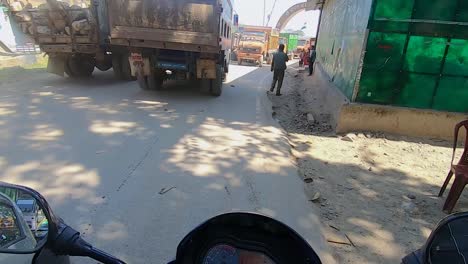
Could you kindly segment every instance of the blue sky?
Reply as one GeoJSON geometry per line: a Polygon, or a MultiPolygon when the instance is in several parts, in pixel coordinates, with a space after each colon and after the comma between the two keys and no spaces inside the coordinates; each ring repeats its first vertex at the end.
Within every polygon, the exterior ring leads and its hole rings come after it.
{"type": "MultiPolygon", "coordinates": [[[[239,15],[239,20],[241,24],[256,25],[263,25],[263,10],[264,0],[230,0],[233,1],[234,9],[239,15]]],[[[286,27],[286,29],[300,30],[307,21],[307,28],[304,30],[307,36],[315,36],[318,23],[319,11],[309,11],[307,12],[301,12],[292,19],[286,27]]],[[[269,26],[275,26],[282,14],[290,7],[297,3],[303,2],[306,0],[276,0],[276,5],[270,20],[269,26]]],[[[266,4],[267,16],[271,11],[275,0],[266,0],[266,4]]]]}

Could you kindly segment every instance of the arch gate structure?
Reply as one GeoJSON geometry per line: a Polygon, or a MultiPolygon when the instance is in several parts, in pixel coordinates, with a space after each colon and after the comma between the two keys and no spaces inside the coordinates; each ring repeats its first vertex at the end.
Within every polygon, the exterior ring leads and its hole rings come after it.
{"type": "Polygon", "coordinates": [[[296,4],[289,8],[280,18],[276,25],[276,29],[280,30],[281,32],[284,28],[293,17],[299,13],[303,11],[305,11],[321,9],[325,0],[309,0],[309,1],[296,4]]]}

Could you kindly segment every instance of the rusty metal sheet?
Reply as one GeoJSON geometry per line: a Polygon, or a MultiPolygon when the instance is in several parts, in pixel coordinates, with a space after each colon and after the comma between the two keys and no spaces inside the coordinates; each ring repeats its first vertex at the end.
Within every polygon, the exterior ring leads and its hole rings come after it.
{"type": "Polygon", "coordinates": [[[211,53],[215,54],[219,53],[219,48],[214,46],[195,45],[191,44],[175,43],[170,42],[150,41],[146,40],[142,41],[138,40],[114,39],[112,39],[112,43],[116,45],[120,45],[134,47],[138,47],[155,48],[173,50],[180,50],[196,52],[211,53]]]}
{"type": "Polygon", "coordinates": [[[112,30],[111,34],[111,38],[121,38],[136,39],[179,43],[201,45],[210,45],[218,43],[215,35],[209,33],[197,32],[188,32],[171,30],[157,29],[146,28],[136,27],[131,27],[117,26],[112,30]]]}
{"type": "Polygon", "coordinates": [[[172,30],[187,31],[209,33],[214,33],[217,28],[216,7],[216,0],[208,0],[202,1],[198,0],[114,0],[108,1],[109,11],[109,15],[111,18],[111,27],[120,26],[172,30]]]}
{"type": "Polygon", "coordinates": [[[71,53],[75,52],[80,53],[87,53],[91,54],[95,53],[99,50],[98,46],[92,44],[88,45],[78,45],[74,46],[70,44],[54,44],[56,43],[49,45],[42,45],[40,46],[42,51],[48,53],[71,53]]]}

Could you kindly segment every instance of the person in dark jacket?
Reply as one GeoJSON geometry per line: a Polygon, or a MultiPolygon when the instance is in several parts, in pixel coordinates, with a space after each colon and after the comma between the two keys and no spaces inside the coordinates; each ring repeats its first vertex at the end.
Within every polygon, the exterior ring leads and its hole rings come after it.
{"type": "Polygon", "coordinates": [[[316,53],[315,46],[312,46],[310,50],[309,51],[309,75],[310,77],[313,73],[314,61],[315,63],[316,57],[316,53]]]}
{"type": "Polygon", "coordinates": [[[276,96],[281,96],[281,88],[283,83],[285,72],[285,71],[287,67],[286,63],[289,59],[286,53],[284,52],[285,46],[284,44],[280,44],[277,52],[274,53],[272,62],[271,67],[271,71],[274,72],[272,86],[271,84],[270,92],[273,92],[277,83],[278,83],[277,87],[276,96]]]}

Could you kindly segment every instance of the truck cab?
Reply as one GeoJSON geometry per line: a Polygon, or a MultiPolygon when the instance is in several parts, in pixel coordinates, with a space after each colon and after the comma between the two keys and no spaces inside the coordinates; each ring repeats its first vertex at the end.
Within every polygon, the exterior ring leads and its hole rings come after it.
{"type": "Polygon", "coordinates": [[[258,64],[259,68],[263,65],[264,57],[267,51],[266,49],[267,37],[264,32],[243,32],[241,36],[237,54],[238,60],[238,64],[240,65],[244,62],[248,62],[258,64]]]}

